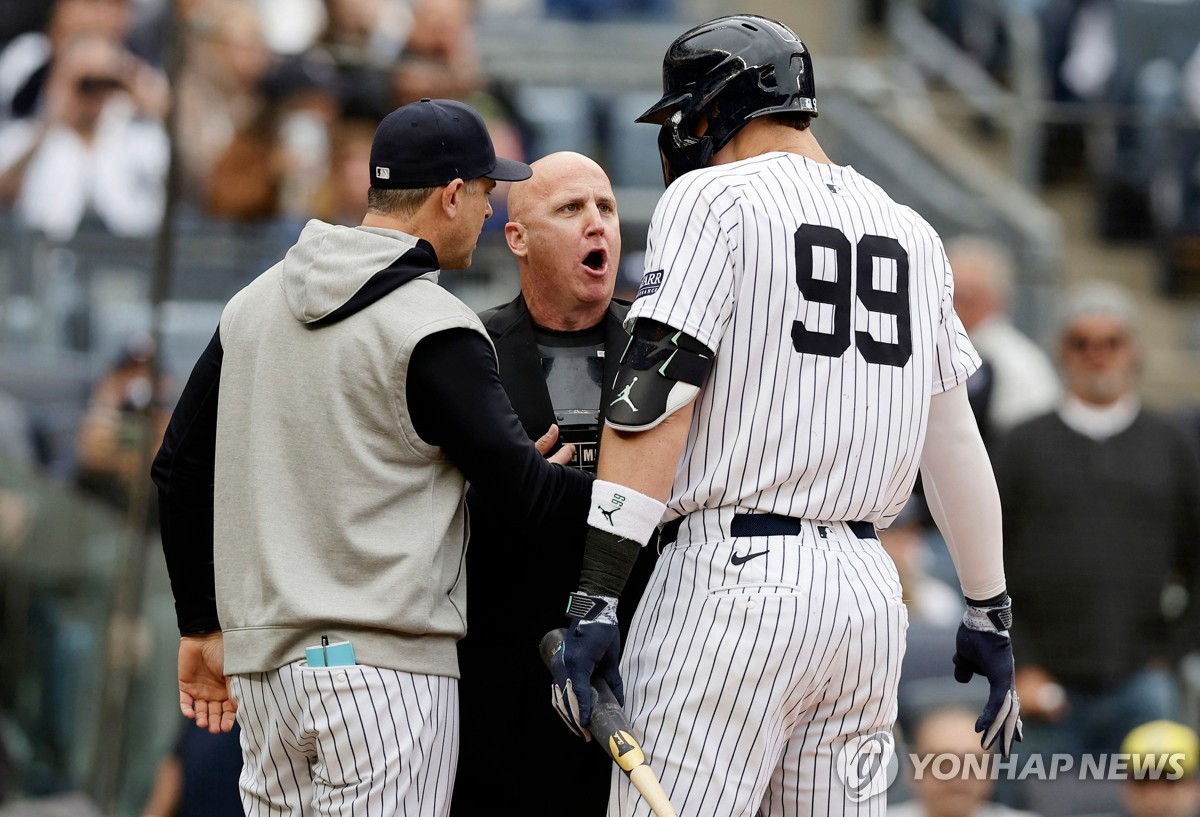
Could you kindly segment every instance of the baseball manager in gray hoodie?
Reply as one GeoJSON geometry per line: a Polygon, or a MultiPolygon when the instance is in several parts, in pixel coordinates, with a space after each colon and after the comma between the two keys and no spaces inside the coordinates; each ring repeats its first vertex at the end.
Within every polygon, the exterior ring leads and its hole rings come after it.
{"type": "Polygon", "coordinates": [[[550,526],[586,514],[591,477],[558,464],[572,455],[568,446],[548,462],[541,454],[555,442],[553,426],[536,448],[529,442],[502,386],[491,341],[475,313],[438,285],[439,270],[469,266],[497,181],[529,178],[528,165],[497,157],[481,117],[465,104],[446,100],[424,100],[399,108],[381,122],[372,147],[368,214],[356,229],[310,221],[286,256],[230,300],[214,336],[187,383],[152,469],[161,500],[162,537],[181,633],[179,668],[181,710],[211,732],[242,725],[242,799],[247,813],[441,816],[447,813],[458,748],[457,640],[466,633],[463,560],[468,531],[464,499],[467,481],[509,509],[515,520],[550,526]]]}

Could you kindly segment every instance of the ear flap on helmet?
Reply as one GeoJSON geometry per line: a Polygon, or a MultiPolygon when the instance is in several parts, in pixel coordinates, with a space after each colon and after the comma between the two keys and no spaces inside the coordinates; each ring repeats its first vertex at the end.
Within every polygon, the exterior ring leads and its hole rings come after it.
{"type": "Polygon", "coordinates": [[[658,141],[665,183],[668,187],[674,180],[683,174],[706,166],[715,153],[712,137],[707,135],[698,137],[687,132],[683,124],[683,113],[676,111],[660,128],[658,141]]]}

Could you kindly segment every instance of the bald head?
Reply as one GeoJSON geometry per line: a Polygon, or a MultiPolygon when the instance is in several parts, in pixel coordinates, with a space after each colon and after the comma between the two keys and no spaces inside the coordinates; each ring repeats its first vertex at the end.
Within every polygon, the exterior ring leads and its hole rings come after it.
{"type": "Polygon", "coordinates": [[[512,185],[507,200],[510,219],[505,228],[506,242],[516,257],[521,274],[521,288],[532,317],[540,326],[565,331],[590,327],[601,321],[612,297],[620,255],[621,240],[615,197],[608,177],[598,163],[576,152],[553,153],[532,163],[532,178],[512,185]]]}
{"type": "Polygon", "coordinates": [[[507,201],[511,221],[522,221],[536,201],[543,199],[559,186],[562,181],[573,177],[584,178],[588,177],[601,178],[608,184],[608,178],[598,163],[579,153],[565,151],[550,154],[532,163],[533,174],[530,179],[512,185],[507,201]]]}

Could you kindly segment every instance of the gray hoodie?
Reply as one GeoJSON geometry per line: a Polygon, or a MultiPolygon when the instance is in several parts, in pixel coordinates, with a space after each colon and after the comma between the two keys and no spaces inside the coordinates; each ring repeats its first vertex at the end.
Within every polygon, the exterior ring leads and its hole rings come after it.
{"type": "Polygon", "coordinates": [[[437,285],[436,257],[430,244],[394,230],[332,226],[313,220],[282,260],[231,299],[221,318],[222,363],[216,449],[214,550],[217,604],[225,642],[225,671],[230,674],[270,670],[303,657],[304,647],[318,643],[321,636],[353,642],[359,664],[458,677],[455,642],[466,632],[463,558],[467,535],[464,477],[440,449],[421,441],[407,410],[406,381],[409,359],[418,341],[435,332],[461,326],[488,336],[471,309],[437,285]]]}

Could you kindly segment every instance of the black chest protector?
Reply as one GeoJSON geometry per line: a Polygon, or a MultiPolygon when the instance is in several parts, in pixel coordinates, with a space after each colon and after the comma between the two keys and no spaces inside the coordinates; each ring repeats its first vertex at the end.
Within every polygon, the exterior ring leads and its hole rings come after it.
{"type": "Polygon", "coordinates": [[[573,443],[576,449],[572,465],[593,474],[596,470],[600,425],[600,407],[604,362],[604,338],[602,324],[599,332],[552,333],[535,326],[542,371],[560,434],[559,443],[573,443]]]}

